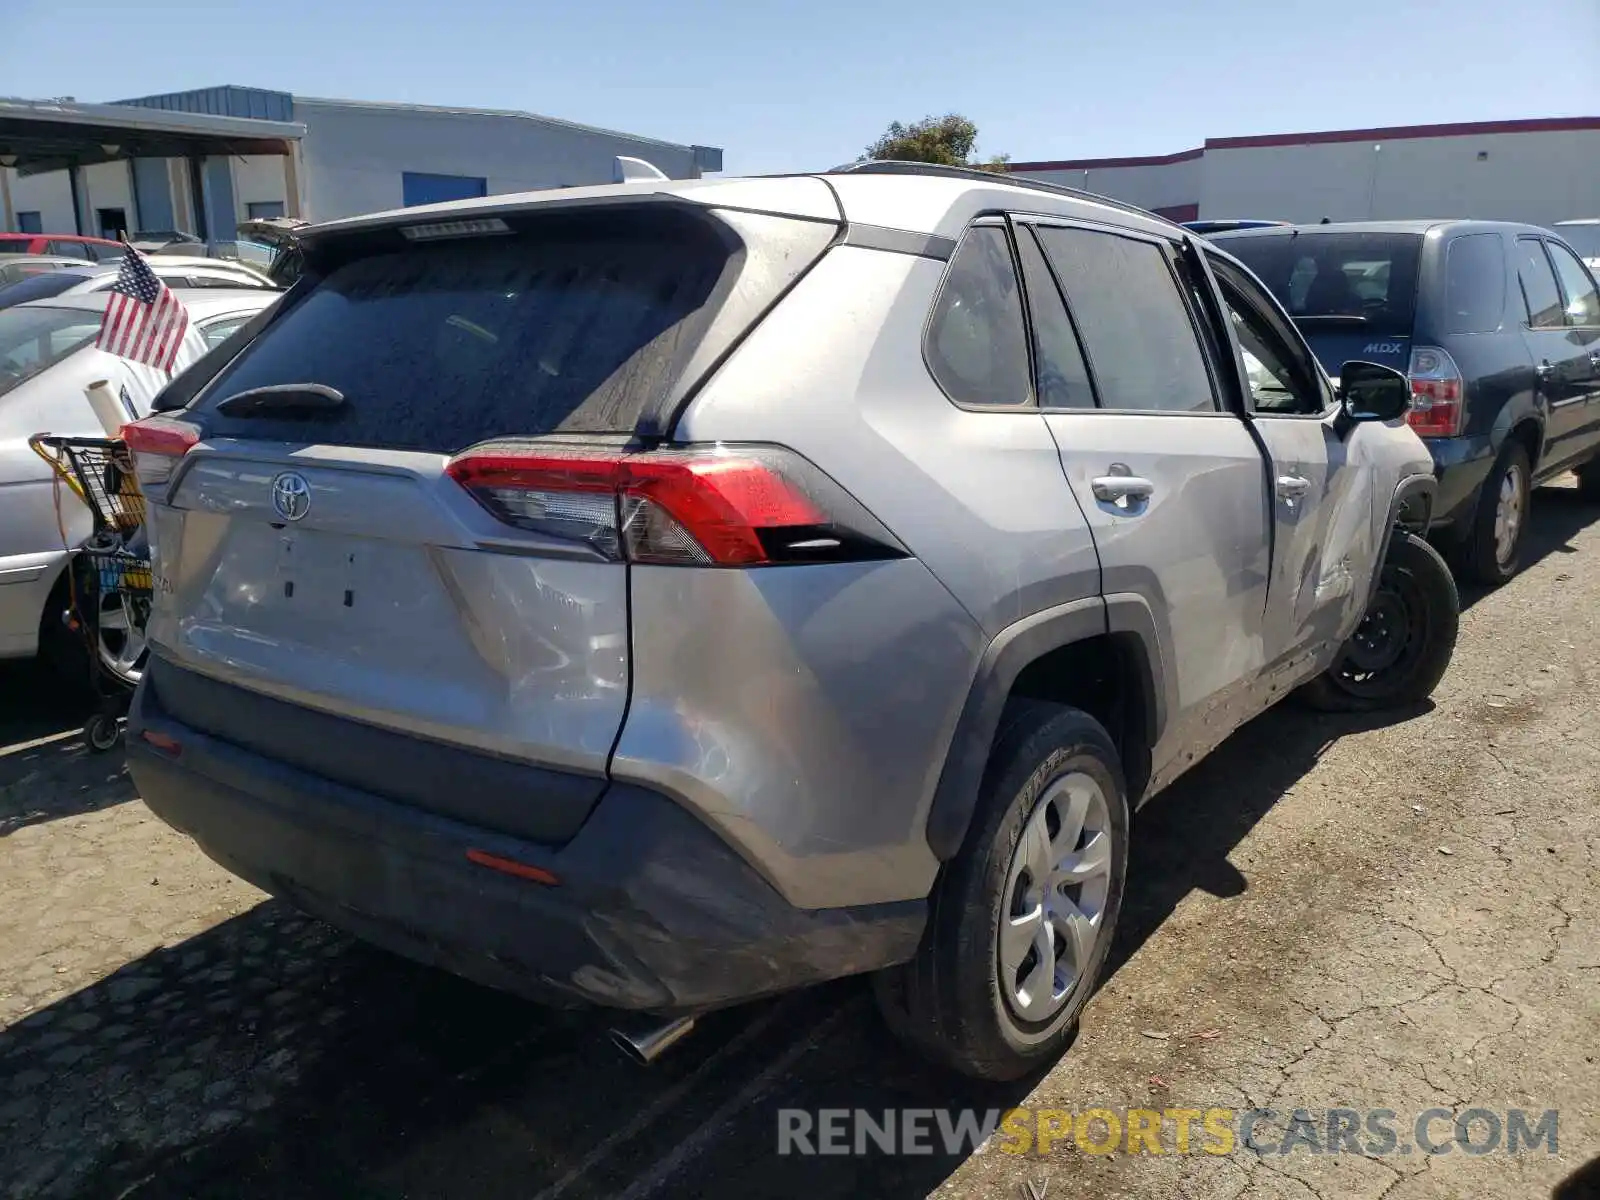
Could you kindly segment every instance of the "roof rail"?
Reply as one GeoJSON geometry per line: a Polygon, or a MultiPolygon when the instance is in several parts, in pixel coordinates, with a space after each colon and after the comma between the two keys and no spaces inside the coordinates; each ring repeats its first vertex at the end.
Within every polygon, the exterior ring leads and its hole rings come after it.
{"type": "Polygon", "coordinates": [[[1009,172],[987,171],[972,167],[963,167],[896,160],[864,160],[831,168],[827,174],[859,173],[875,174],[922,175],[994,183],[1050,193],[1102,204],[1124,211],[1160,220],[1164,219],[1142,207],[1104,195],[1064,185],[1013,175],[1009,172]]]}

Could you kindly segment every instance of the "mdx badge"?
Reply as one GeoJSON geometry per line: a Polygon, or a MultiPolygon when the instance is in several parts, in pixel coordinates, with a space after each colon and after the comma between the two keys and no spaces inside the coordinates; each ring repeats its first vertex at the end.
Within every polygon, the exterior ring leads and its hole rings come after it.
{"type": "Polygon", "coordinates": [[[303,476],[295,472],[283,472],[276,476],[271,483],[272,506],[278,515],[288,521],[298,521],[307,514],[312,499],[309,484],[303,476]]]}

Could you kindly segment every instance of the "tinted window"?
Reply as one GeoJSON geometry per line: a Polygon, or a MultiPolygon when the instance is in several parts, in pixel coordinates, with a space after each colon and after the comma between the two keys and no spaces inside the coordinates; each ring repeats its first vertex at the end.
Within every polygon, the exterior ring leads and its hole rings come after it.
{"type": "Polygon", "coordinates": [[[1500,328],[1504,309],[1505,275],[1503,240],[1499,234],[1484,233],[1455,237],[1448,245],[1446,259],[1446,290],[1444,310],[1445,331],[1451,333],[1473,333],[1492,332],[1500,328]]]}
{"type": "MultiPolygon", "coordinates": [[[[0,254],[25,254],[30,253],[30,240],[26,238],[10,238],[0,237],[0,254]]],[[[29,214],[18,214],[23,217],[29,214]]]]}
{"type": "Polygon", "coordinates": [[[58,256],[89,261],[90,257],[88,251],[82,243],[66,241],[52,241],[48,243],[47,253],[58,256]]]}
{"type": "Polygon", "coordinates": [[[33,307],[12,307],[0,311],[0,394],[4,393],[92,341],[99,333],[100,314],[89,310],[33,307]]]}
{"type": "Polygon", "coordinates": [[[1065,293],[1092,367],[1101,405],[1106,408],[1189,412],[1214,411],[1217,405],[1190,313],[1161,249],[1151,243],[1105,233],[1047,226],[1039,230],[1041,241],[1065,293]]]}
{"type": "Polygon", "coordinates": [[[0,270],[0,308],[35,300],[53,297],[82,282],[85,277],[75,272],[65,271],[48,272],[26,275],[14,282],[6,283],[7,273],[4,269],[0,270]]]}
{"type": "Polygon", "coordinates": [[[1518,277],[1526,308],[1528,323],[1534,328],[1557,328],[1565,325],[1562,300],[1555,277],[1540,240],[1522,237],[1517,243],[1518,277]]]}
{"type": "Polygon", "coordinates": [[[1600,325],[1600,297],[1596,293],[1594,282],[1582,264],[1562,245],[1550,242],[1547,247],[1559,277],[1565,299],[1565,312],[1566,324],[1574,326],[1589,326],[1600,325]]]}
{"type": "Polygon", "coordinates": [[[1014,405],[1030,403],[1029,368],[1020,291],[1006,231],[996,226],[970,229],[953,257],[935,306],[929,329],[927,349],[930,370],[946,393],[959,403],[982,405],[1014,405]]]}
{"type": "Polygon", "coordinates": [[[1324,233],[1291,231],[1282,233],[1217,236],[1211,240],[1245,263],[1297,321],[1365,326],[1373,333],[1409,336],[1412,330],[1421,239],[1419,234],[1381,233],[1324,233]]]}
{"type": "Polygon", "coordinates": [[[1079,342],[1057,285],[1031,231],[1019,230],[1018,245],[1033,327],[1038,394],[1041,405],[1056,408],[1095,408],[1095,396],[1079,342]]]}
{"type": "Polygon", "coordinates": [[[664,398],[697,343],[712,292],[730,255],[707,226],[689,217],[669,212],[625,217],[612,210],[606,216],[547,220],[536,233],[468,241],[441,241],[358,259],[332,269],[299,303],[269,325],[244,354],[213,381],[199,407],[205,412],[231,393],[272,384],[315,381],[343,392],[346,404],[315,419],[208,417],[211,430],[272,439],[318,439],[344,444],[449,452],[495,437],[567,432],[632,431],[644,407],[664,398]]]}
{"type": "Polygon", "coordinates": [[[1261,413],[1300,414],[1320,413],[1323,406],[1323,395],[1316,376],[1302,356],[1265,313],[1261,298],[1252,295],[1248,282],[1223,268],[1218,270],[1218,282],[1243,358],[1254,410],[1261,413]]]}

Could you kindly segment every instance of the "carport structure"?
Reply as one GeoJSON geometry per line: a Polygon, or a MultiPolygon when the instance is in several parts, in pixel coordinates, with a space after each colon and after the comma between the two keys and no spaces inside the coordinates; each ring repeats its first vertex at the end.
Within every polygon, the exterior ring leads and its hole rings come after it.
{"type": "MultiPolygon", "coordinates": [[[[285,173],[286,215],[300,215],[300,142],[306,127],[293,121],[178,111],[135,104],[89,104],[66,100],[0,99],[0,166],[15,168],[20,177],[66,170],[71,187],[77,234],[97,233],[83,197],[82,172],[91,165],[125,162],[134,211],[127,215],[133,230],[181,229],[209,240],[233,241],[236,221],[229,156],[281,156],[285,173]]],[[[9,193],[8,172],[0,171],[0,228],[15,229],[15,213],[9,193]]]]}

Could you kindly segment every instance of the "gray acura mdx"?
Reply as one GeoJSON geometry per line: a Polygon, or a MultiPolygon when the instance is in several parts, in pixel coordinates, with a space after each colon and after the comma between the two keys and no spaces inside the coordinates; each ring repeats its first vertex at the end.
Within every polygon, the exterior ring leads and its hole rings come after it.
{"type": "Polygon", "coordinates": [[[171,386],[155,416],[127,430],[152,513],[156,589],[149,663],[130,718],[129,765],[149,807],[233,872],[342,928],[420,960],[555,1004],[594,1004],[672,1019],[830,978],[869,972],[892,1027],[940,1060],[977,1076],[1014,1077],[1061,1048],[1102,969],[1123,892],[1130,812],[1262,709],[1296,689],[1326,707],[1365,708],[1416,702],[1445,672],[1456,636],[1456,590],[1421,532],[1435,487],[1429,454],[1404,423],[1409,385],[1386,366],[1346,363],[1337,392],[1278,305],[1239,263],[1176,226],[1115,201],[974,172],[872,163],[830,174],[717,181],[652,181],[467,201],[326,223],[297,233],[304,274],[283,301],[171,386]]]}

